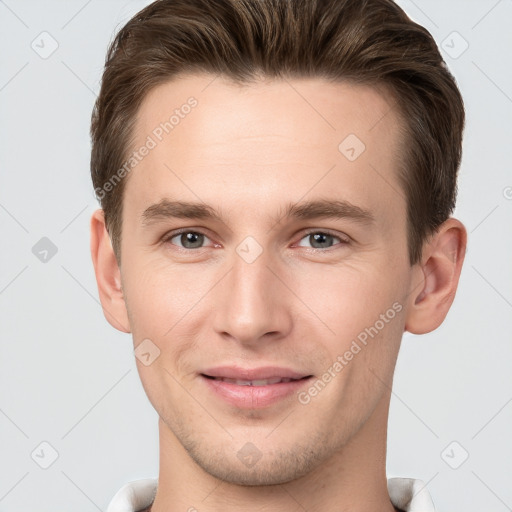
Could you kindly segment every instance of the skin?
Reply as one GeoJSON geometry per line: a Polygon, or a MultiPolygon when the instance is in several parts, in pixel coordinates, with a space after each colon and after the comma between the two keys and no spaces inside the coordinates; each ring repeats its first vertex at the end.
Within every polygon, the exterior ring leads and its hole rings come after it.
{"type": "Polygon", "coordinates": [[[457,220],[450,217],[424,245],[421,263],[410,267],[407,250],[406,203],[395,173],[400,152],[399,119],[385,93],[370,87],[328,83],[321,79],[264,81],[242,87],[212,75],[188,75],[156,87],[146,96],[138,114],[133,149],[142,146],[150,133],[192,95],[199,103],[130,173],[125,187],[120,267],[112,250],[101,209],[91,218],[91,250],[101,301],[107,319],[116,329],[132,333],[135,348],[146,338],[157,346],[161,354],[149,367],[136,360],[144,390],[159,415],[160,462],[158,491],[151,511],[276,511],[394,511],[387,492],[385,468],[387,424],[392,378],[403,332],[427,333],[443,322],[455,295],[466,246],[466,228],[457,220]],[[262,409],[238,409],[218,398],[207,388],[198,373],[211,366],[236,364],[244,367],[283,366],[320,378],[350,347],[353,340],[397,303],[402,308],[307,405],[300,403],[295,395],[262,409]],[[284,218],[287,204],[326,199],[346,201],[370,212],[374,222],[366,223],[350,218],[284,218]],[[163,199],[206,203],[216,210],[220,219],[189,219],[162,217],[145,224],[142,213],[163,199]],[[367,149],[351,162],[337,148],[348,134],[356,134],[367,149]],[[235,249],[248,235],[256,240],[263,252],[250,264],[235,249]],[[250,441],[262,456],[252,468],[242,464],[236,453],[250,441]],[[191,248],[181,236],[170,237],[180,227],[205,235],[201,248],[191,248]],[[320,247],[309,234],[329,233],[320,247]]]}

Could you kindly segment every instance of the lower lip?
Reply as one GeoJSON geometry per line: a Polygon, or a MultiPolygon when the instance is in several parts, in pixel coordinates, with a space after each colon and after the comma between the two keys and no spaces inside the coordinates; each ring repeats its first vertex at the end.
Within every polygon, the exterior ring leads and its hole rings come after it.
{"type": "Polygon", "coordinates": [[[239,385],[209,378],[201,375],[202,380],[206,383],[210,390],[230,404],[239,408],[250,409],[259,409],[267,407],[295,393],[308,383],[312,377],[305,378],[288,382],[284,382],[260,386],[239,385]]]}

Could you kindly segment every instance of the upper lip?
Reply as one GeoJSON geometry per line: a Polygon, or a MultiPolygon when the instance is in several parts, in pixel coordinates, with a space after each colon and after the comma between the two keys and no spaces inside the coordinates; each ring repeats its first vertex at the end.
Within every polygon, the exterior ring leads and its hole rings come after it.
{"type": "Polygon", "coordinates": [[[245,368],[234,366],[220,366],[218,367],[210,368],[203,371],[201,373],[206,376],[224,378],[253,381],[254,380],[261,380],[275,378],[283,378],[300,379],[311,375],[310,374],[298,372],[287,368],[271,366],[255,368],[245,368]]]}

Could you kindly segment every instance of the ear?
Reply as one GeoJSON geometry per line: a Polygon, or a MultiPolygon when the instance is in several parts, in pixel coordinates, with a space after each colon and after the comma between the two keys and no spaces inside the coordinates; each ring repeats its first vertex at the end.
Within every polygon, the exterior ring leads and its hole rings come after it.
{"type": "Polygon", "coordinates": [[[449,218],[438,229],[429,241],[424,244],[421,264],[418,264],[415,281],[411,283],[410,301],[404,329],[414,334],[424,334],[432,331],[439,327],[444,320],[454,299],[461,271],[466,249],[467,233],[463,224],[455,218],[449,218]]]}
{"type": "Polygon", "coordinates": [[[92,214],[90,225],[90,247],[100,299],[105,317],[112,326],[120,331],[127,333],[131,332],[130,329],[126,306],[122,291],[120,271],[105,224],[104,213],[103,209],[98,209],[92,214]]]}

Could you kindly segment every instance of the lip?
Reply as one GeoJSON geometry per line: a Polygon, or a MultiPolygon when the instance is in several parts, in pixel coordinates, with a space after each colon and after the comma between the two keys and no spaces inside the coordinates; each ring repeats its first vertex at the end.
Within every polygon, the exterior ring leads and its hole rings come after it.
{"type": "Polygon", "coordinates": [[[288,368],[272,366],[261,367],[257,368],[244,368],[236,366],[220,366],[203,370],[201,373],[208,376],[243,380],[259,380],[275,378],[286,378],[299,379],[311,375],[307,373],[301,373],[288,368]]]}
{"type": "Polygon", "coordinates": [[[199,376],[209,391],[229,404],[240,409],[260,409],[268,407],[296,393],[311,381],[313,375],[306,375],[289,369],[274,367],[268,367],[253,369],[246,369],[238,367],[219,367],[212,369],[206,370],[199,376]],[[212,377],[222,377],[243,380],[259,380],[275,378],[279,377],[297,379],[289,382],[282,382],[260,386],[240,385],[209,378],[205,375],[212,377]]]}

